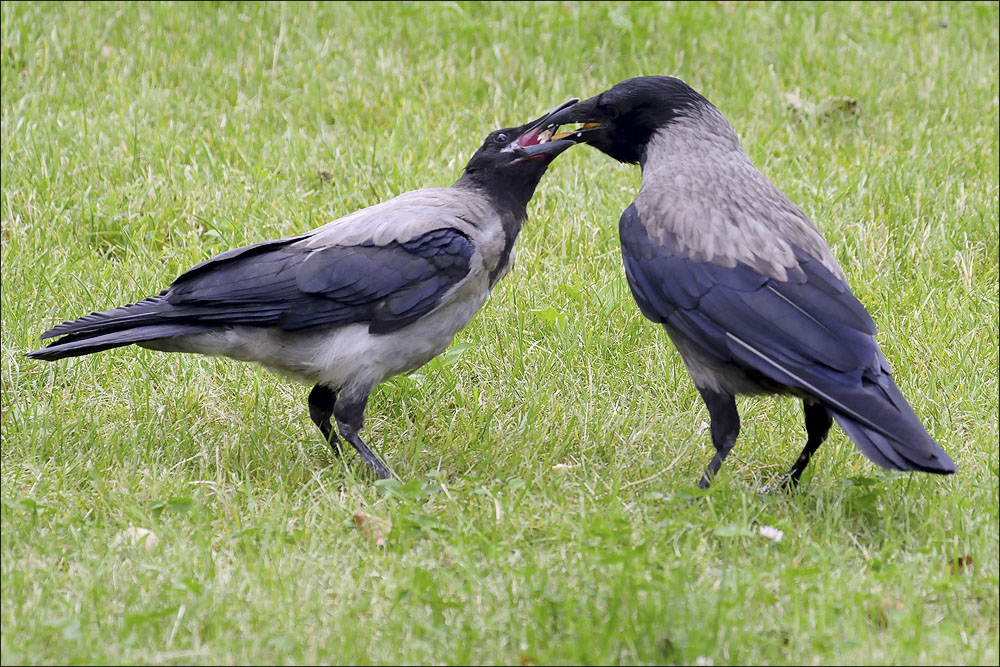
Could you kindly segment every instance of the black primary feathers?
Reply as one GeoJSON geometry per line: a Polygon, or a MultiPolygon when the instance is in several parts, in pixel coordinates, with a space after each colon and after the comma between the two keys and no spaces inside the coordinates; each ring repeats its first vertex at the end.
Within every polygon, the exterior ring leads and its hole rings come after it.
{"type": "Polygon", "coordinates": [[[60,324],[41,335],[56,341],[26,356],[50,361],[135,344],[158,350],[221,355],[258,364],[315,384],[308,398],[310,415],[336,453],[340,447],[331,419],[335,419],[340,433],[380,478],[392,476],[388,467],[359,437],[368,396],[375,385],[390,377],[417,368],[442,352],[488,298],[491,287],[509,270],[512,249],[526,216],[526,206],[551,160],[575,142],[553,139],[545,116],[532,123],[491,133],[470,160],[460,179],[452,187],[421,189],[354,213],[300,236],[263,242],[225,252],[190,269],[159,294],[143,301],[60,324]]]}
{"type": "Polygon", "coordinates": [[[899,390],[874,337],[876,327],[860,302],[852,295],[830,250],[809,219],[748,162],[730,125],[710,103],[683,82],[670,76],[633,78],[555,115],[550,123],[588,123],[572,135],[621,161],[641,164],[644,182],[637,202],[627,208],[619,221],[622,253],[628,283],[639,308],[647,318],[663,325],[679,350],[709,410],[715,455],[700,483],[706,488],[736,441],[740,425],[734,395],[741,393],[787,393],[803,399],[808,442],[781,484],[794,486],[835,419],[868,458],[886,468],[948,474],[957,469],[947,453],[930,437],[899,390]]]}
{"type": "Polygon", "coordinates": [[[236,325],[272,327],[291,332],[364,322],[371,333],[388,333],[406,326],[432,310],[446,292],[467,275],[473,248],[470,239],[460,231],[444,228],[422,234],[406,242],[375,246],[370,240],[354,246],[332,246],[314,250],[292,246],[295,238],[251,246],[222,254],[182,274],[165,292],[135,304],[66,322],[43,333],[42,338],[65,336],[46,348],[28,353],[28,357],[53,360],[168,336],[203,332],[236,325]]]}

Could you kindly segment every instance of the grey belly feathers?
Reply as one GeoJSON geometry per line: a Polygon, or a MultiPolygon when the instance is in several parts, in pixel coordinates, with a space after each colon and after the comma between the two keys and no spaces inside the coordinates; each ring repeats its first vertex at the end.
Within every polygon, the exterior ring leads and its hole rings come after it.
{"type": "Polygon", "coordinates": [[[216,331],[175,336],[139,343],[143,347],[160,351],[198,353],[257,363],[284,376],[304,382],[346,389],[353,384],[372,386],[392,377],[418,368],[445,350],[485,302],[489,290],[481,278],[470,278],[443,299],[430,318],[420,320],[400,330],[382,334],[371,334],[368,323],[357,323],[301,332],[287,332],[279,329],[242,326],[235,326],[216,331]],[[462,292],[469,292],[475,298],[461,299],[462,292]]]}

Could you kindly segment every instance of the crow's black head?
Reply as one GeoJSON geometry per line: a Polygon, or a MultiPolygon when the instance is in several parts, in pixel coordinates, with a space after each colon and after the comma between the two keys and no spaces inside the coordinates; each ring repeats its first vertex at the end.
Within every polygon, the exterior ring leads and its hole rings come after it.
{"type": "Polygon", "coordinates": [[[468,162],[460,182],[470,183],[500,198],[516,200],[526,206],[542,176],[553,159],[578,141],[571,137],[552,140],[559,127],[550,121],[551,116],[575,105],[578,101],[574,99],[565,103],[552,112],[530,123],[517,127],[500,129],[490,133],[485,141],[468,162]]]}
{"type": "Polygon", "coordinates": [[[574,132],[566,132],[555,135],[555,139],[569,138],[588,143],[621,162],[640,163],[646,145],[657,130],[670,124],[677,118],[701,107],[712,104],[680,79],[664,76],[645,76],[625,80],[606,91],[555,113],[547,121],[555,125],[585,123],[584,127],[574,132]]]}
{"type": "Polygon", "coordinates": [[[546,166],[558,155],[576,142],[572,139],[551,140],[558,126],[551,123],[549,119],[555,114],[572,107],[578,101],[574,99],[565,103],[551,113],[520,127],[504,128],[491,132],[482,145],[471,158],[466,167],[466,172],[496,171],[498,176],[503,176],[507,170],[522,171],[544,171],[546,166]]]}

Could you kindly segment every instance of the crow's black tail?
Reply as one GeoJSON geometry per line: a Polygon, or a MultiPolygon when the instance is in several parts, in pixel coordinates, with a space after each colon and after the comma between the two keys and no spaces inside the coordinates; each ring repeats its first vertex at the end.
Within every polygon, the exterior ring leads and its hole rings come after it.
{"type": "Polygon", "coordinates": [[[941,474],[954,474],[957,469],[952,459],[928,433],[898,388],[891,375],[883,372],[874,382],[865,377],[861,388],[837,395],[837,405],[827,404],[836,420],[867,457],[882,467],[899,470],[913,470],[941,474]]]}
{"type": "Polygon", "coordinates": [[[734,338],[739,344],[728,348],[740,361],[764,373],[773,381],[801,390],[814,397],[830,410],[836,420],[868,458],[882,467],[905,471],[914,470],[942,474],[956,473],[956,466],[950,457],[930,436],[896,385],[884,356],[875,348],[878,363],[858,374],[841,372],[818,363],[800,364],[789,358],[777,358],[734,338]]]}
{"type": "Polygon", "coordinates": [[[60,324],[42,334],[42,339],[62,336],[46,347],[27,353],[27,357],[52,361],[66,357],[79,356],[136,343],[185,334],[202,333],[217,329],[217,327],[201,323],[180,321],[169,314],[172,309],[161,294],[137,303],[124,306],[113,310],[92,314],[60,324]]]}

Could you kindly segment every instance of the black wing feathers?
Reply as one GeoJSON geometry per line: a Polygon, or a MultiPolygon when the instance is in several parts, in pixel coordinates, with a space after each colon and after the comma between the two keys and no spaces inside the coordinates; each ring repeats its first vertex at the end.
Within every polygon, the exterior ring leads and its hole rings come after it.
{"type": "Polygon", "coordinates": [[[153,314],[157,313],[162,304],[163,292],[159,295],[148,298],[140,302],[104,312],[95,312],[83,317],[60,324],[41,334],[40,338],[44,339],[71,334],[80,335],[101,331],[109,331],[110,327],[125,328],[153,314]]]}
{"type": "Polygon", "coordinates": [[[898,389],[874,337],[875,327],[868,313],[842,280],[802,249],[793,247],[800,268],[783,281],[775,280],[740,262],[734,267],[696,261],[651,240],[634,205],[624,212],[620,224],[623,257],[629,284],[642,312],[650,319],[667,325],[710,359],[721,364],[733,364],[772,383],[803,391],[823,401],[867,456],[881,465],[891,468],[954,472],[954,463],[928,435],[898,389]]]}
{"type": "Polygon", "coordinates": [[[874,340],[875,327],[868,314],[843,282],[802,250],[794,249],[800,261],[800,276],[779,282],[740,262],[733,268],[705,262],[697,262],[651,241],[633,204],[621,218],[622,251],[630,286],[646,315],[655,321],[676,321],[683,327],[699,330],[717,345],[727,348],[727,332],[738,336],[769,353],[799,359],[800,363],[819,363],[834,370],[845,371],[876,366],[878,353],[874,340]]]}
{"type": "Polygon", "coordinates": [[[309,248],[293,243],[302,237],[262,243],[222,253],[184,273],[164,292],[141,302],[67,322],[48,331],[41,337],[65,336],[47,348],[28,354],[53,359],[54,348],[72,342],[75,354],[79,354],[160,337],[203,332],[236,325],[275,327],[291,332],[368,321],[371,333],[388,333],[409,325],[435,308],[443,296],[468,274],[474,247],[471,240],[459,230],[444,228],[427,232],[405,242],[378,246],[370,241],[358,245],[309,248]],[[98,342],[95,337],[130,331],[141,338],[129,339],[127,332],[98,342]],[[94,349],[88,349],[85,339],[93,339],[94,349]],[[156,327],[162,327],[163,334],[156,335],[156,327]]]}
{"type": "Polygon", "coordinates": [[[183,273],[174,281],[175,284],[195,277],[208,271],[213,270],[230,261],[241,257],[244,258],[268,252],[281,247],[288,246],[306,237],[306,234],[293,237],[265,241],[229,250],[222,253],[200,263],[183,273]]]}
{"type": "Polygon", "coordinates": [[[287,331],[301,331],[319,327],[369,321],[372,333],[387,333],[408,325],[434,308],[442,296],[468,273],[473,247],[468,237],[455,229],[443,228],[428,232],[405,242],[379,246],[370,241],[350,246],[329,246],[315,249],[292,246],[275,248],[266,253],[237,258],[215,268],[189,277],[186,273],[169,289],[168,300],[182,313],[228,325],[276,326],[287,331]]]}
{"type": "Polygon", "coordinates": [[[317,325],[331,318],[337,323],[368,321],[371,333],[387,333],[411,324],[434,308],[446,292],[465,277],[469,270],[473,249],[472,243],[467,236],[454,229],[443,228],[428,232],[403,243],[380,247],[369,243],[350,247],[334,246],[318,251],[305,260],[296,275],[296,286],[302,293],[312,296],[283,314],[281,325],[285,330],[299,330],[317,325]],[[330,310],[331,302],[338,305],[338,309],[330,310]]]}

